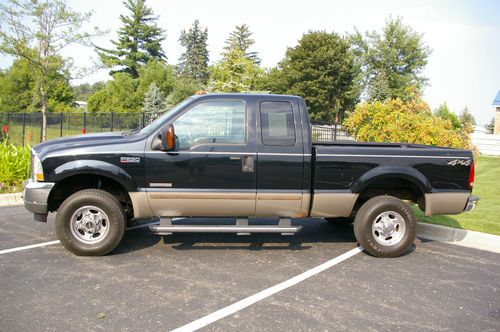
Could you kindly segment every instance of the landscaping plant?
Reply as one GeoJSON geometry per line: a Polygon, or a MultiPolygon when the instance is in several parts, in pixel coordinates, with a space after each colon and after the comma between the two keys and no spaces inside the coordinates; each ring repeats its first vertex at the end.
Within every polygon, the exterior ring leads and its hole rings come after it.
{"type": "Polygon", "coordinates": [[[5,141],[0,144],[0,192],[11,192],[20,191],[22,187],[22,183],[29,177],[30,169],[30,147],[26,146],[16,146],[5,141]]]}

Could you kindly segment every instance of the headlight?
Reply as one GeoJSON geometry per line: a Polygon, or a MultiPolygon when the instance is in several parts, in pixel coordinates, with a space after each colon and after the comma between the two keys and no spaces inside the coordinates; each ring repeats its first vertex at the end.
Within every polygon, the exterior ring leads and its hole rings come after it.
{"type": "Polygon", "coordinates": [[[32,154],[32,179],[35,181],[44,181],[44,177],[42,165],[40,159],[34,154],[32,154]]]}

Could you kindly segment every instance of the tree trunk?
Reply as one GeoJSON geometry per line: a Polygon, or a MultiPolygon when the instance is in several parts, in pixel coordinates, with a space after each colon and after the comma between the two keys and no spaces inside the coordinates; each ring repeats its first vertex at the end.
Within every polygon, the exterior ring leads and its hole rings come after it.
{"type": "Polygon", "coordinates": [[[47,133],[47,121],[46,117],[47,103],[46,98],[44,95],[41,99],[41,111],[42,117],[41,138],[42,142],[45,142],[46,141],[47,133]]]}

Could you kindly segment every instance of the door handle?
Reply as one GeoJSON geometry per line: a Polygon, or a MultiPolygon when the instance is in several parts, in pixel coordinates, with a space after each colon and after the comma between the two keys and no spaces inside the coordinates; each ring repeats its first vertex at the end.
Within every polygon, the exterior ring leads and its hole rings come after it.
{"type": "Polygon", "coordinates": [[[242,163],[242,172],[254,172],[254,156],[243,156],[242,163]]]}

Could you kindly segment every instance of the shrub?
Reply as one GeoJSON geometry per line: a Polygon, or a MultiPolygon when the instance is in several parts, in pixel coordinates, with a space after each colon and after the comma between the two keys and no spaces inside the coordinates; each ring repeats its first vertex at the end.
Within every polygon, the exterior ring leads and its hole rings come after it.
{"type": "Polygon", "coordinates": [[[444,119],[433,115],[427,103],[421,100],[418,95],[414,94],[407,100],[403,101],[400,99],[389,99],[384,102],[365,102],[357,105],[355,110],[344,123],[350,132],[356,135],[357,140],[361,141],[384,142],[400,142],[433,145],[450,147],[465,148],[470,148],[470,140],[469,135],[454,127],[450,120],[444,119]]]}
{"type": "Polygon", "coordinates": [[[4,192],[20,190],[23,182],[29,177],[30,167],[30,148],[27,146],[20,146],[18,147],[6,142],[0,144],[0,192],[4,192]]]}

